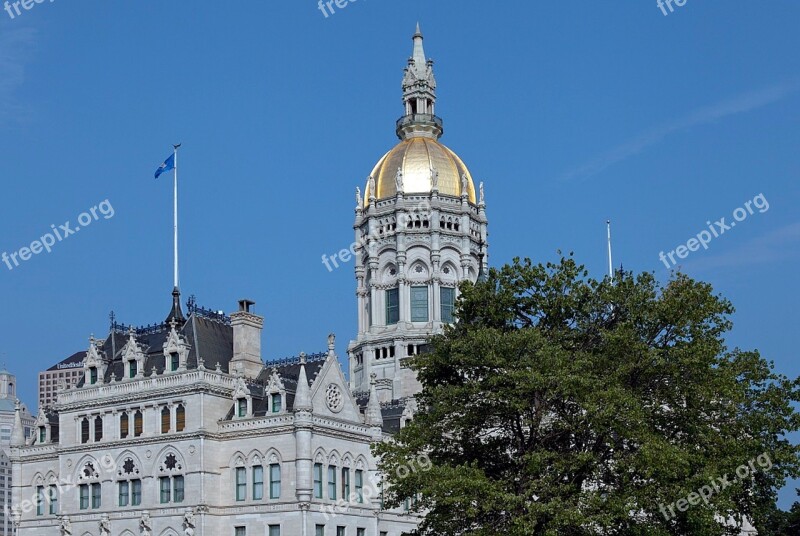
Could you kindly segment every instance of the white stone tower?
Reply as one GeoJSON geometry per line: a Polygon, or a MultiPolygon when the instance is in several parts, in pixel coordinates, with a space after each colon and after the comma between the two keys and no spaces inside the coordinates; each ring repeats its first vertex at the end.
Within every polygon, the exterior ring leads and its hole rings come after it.
{"type": "Polygon", "coordinates": [[[349,346],[351,388],[358,393],[369,391],[374,377],[375,388],[382,402],[415,396],[420,387],[413,372],[404,364],[407,358],[418,353],[428,337],[441,331],[444,324],[451,322],[458,282],[468,279],[474,281],[485,268],[487,225],[482,186],[477,194],[470,171],[455,153],[438,141],[443,133],[442,119],[435,115],[436,89],[432,60],[426,59],[419,24],[413,39],[413,53],[405,70],[402,84],[404,115],[397,121],[396,132],[401,142],[379,160],[368,178],[364,195],[358,190],[354,229],[358,246],[355,266],[358,302],[358,337],[349,346]]]}

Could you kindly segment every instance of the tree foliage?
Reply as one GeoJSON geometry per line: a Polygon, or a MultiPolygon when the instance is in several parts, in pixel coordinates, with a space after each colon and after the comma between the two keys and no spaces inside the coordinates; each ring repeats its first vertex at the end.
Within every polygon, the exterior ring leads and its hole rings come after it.
{"type": "Polygon", "coordinates": [[[787,478],[799,475],[798,449],[784,437],[800,425],[792,404],[799,399],[798,381],[776,374],[758,352],[727,348],[724,337],[731,327],[732,305],[708,286],[678,273],[661,286],[651,274],[618,273],[614,282],[593,280],[570,256],[556,264],[534,265],[527,259],[490,272],[485,282],[462,284],[457,309],[458,322],[431,340],[431,351],[411,361],[422,385],[417,416],[390,441],[375,447],[386,479],[385,501],[391,506],[412,498],[413,511],[426,514],[417,534],[458,536],[607,535],[736,535],[744,516],[757,527],[771,522],[777,491],[787,478]],[[669,516],[669,506],[726,475],[737,482],[714,489],[707,499],[669,516]],[[749,476],[737,480],[735,470],[760,456],[768,456],[771,468],[752,465],[749,476]],[[423,453],[431,459],[430,471],[405,471],[423,453]]]}

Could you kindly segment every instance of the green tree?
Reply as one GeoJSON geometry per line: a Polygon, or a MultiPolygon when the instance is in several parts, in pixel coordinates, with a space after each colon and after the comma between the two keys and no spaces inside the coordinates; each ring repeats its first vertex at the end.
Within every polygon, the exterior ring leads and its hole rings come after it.
{"type": "Polygon", "coordinates": [[[426,514],[417,534],[446,536],[531,535],[734,535],[740,532],[722,522],[740,523],[745,515],[756,527],[767,521],[775,510],[776,493],[787,477],[799,475],[798,448],[784,438],[800,425],[792,405],[800,396],[799,384],[773,372],[772,366],[756,352],[727,348],[723,336],[731,327],[732,304],[713,293],[711,286],[676,273],[663,287],[649,274],[618,273],[614,282],[593,280],[570,256],[556,264],[534,265],[527,259],[490,272],[485,282],[463,284],[457,307],[458,322],[431,340],[431,351],[411,361],[422,385],[417,416],[391,440],[376,447],[386,479],[385,500],[390,507],[411,499],[412,511],[426,514]],[[421,470],[415,462],[423,454],[431,459],[430,470],[421,470]],[[747,478],[737,479],[735,470],[751,462],[747,478]],[[723,485],[725,475],[735,483],[723,485]]]}

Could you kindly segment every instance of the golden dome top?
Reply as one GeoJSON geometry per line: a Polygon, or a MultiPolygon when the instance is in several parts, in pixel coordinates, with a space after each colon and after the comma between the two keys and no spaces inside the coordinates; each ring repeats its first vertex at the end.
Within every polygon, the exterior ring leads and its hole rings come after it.
{"type": "MultiPolygon", "coordinates": [[[[403,194],[430,194],[433,187],[432,169],[438,173],[438,190],[440,194],[457,197],[462,196],[462,175],[466,178],[467,195],[470,202],[476,203],[476,195],[472,176],[462,160],[451,150],[433,138],[425,137],[412,137],[401,142],[386,154],[377,164],[370,175],[375,181],[375,198],[380,199],[394,197],[397,193],[397,184],[398,168],[402,170],[403,194]]],[[[369,204],[370,187],[368,178],[365,196],[365,206],[369,204]]]]}

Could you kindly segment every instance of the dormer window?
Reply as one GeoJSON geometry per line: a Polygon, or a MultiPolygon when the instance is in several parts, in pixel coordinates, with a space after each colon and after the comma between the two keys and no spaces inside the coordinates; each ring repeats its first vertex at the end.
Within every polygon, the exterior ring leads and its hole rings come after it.
{"type": "Polygon", "coordinates": [[[135,378],[138,373],[138,363],[135,361],[130,361],[129,364],[129,378],[133,379],[134,378],[135,378]]]}
{"type": "Polygon", "coordinates": [[[171,371],[175,373],[178,369],[180,364],[179,355],[177,352],[170,353],[170,357],[171,371]]]}
{"type": "Polygon", "coordinates": [[[245,398],[241,398],[237,400],[237,416],[243,418],[247,416],[247,401],[245,398]]]}
{"type": "Polygon", "coordinates": [[[97,367],[90,367],[89,370],[89,374],[90,384],[93,385],[97,383],[98,379],[98,372],[97,367]]]}
{"type": "Polygon", "coordinates": [[[46,441],[46,427],[40,425],[39,430],[39,438],[38,442],[41,443],[45,443],[46,441]]]}
{"type": "Polygon", "coordinates": [[[282,398],[280,393],[276,393],[271,395],[272,409],[272,413],[278,413],[282,410],[281,405],[282,398]]]}

